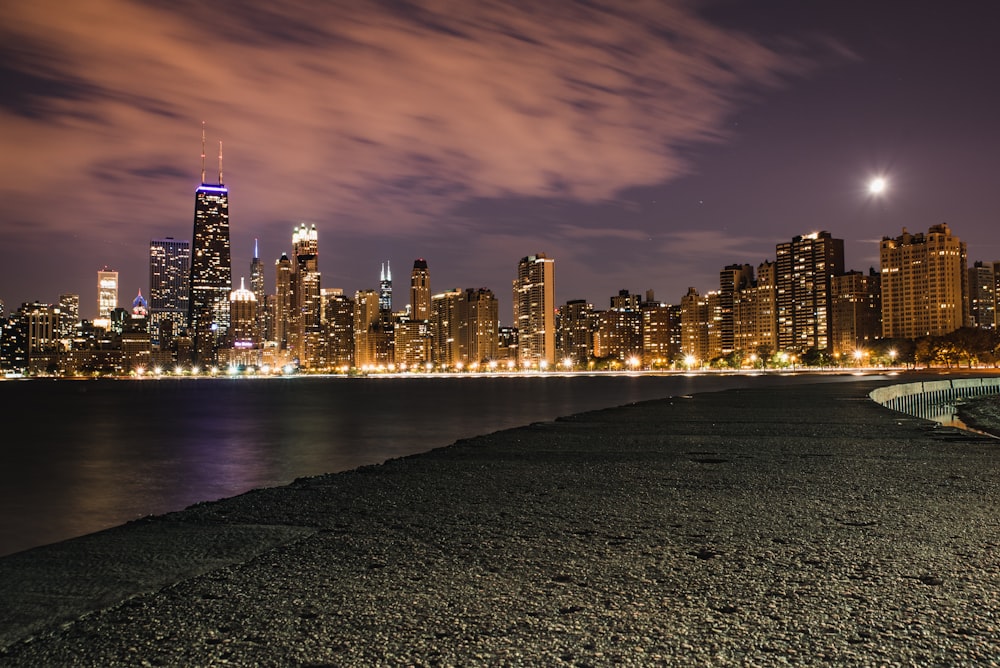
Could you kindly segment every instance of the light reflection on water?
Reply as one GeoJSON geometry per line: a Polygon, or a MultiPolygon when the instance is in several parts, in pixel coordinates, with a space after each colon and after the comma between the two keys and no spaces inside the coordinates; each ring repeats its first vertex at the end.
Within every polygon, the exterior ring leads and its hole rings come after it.
{"type": "Polygon", "coordinates": [[[0,472],[0,556],[110,527],[142,516],[178,510],[197,502],[232,496],[254,488],[286,484],[299,477],[346,470],[444,446],[460,439],[588,410],[677,395],[785,383],[854,380],[838,376],[752,376],[735,374],[700,376],[611,375],[560,377],[380,378],[301,377],[297,378],[112,381],[24,381],[0,383],[0,399],[6,428],[27,426],[28,438],[3,438],[0,472]]]}

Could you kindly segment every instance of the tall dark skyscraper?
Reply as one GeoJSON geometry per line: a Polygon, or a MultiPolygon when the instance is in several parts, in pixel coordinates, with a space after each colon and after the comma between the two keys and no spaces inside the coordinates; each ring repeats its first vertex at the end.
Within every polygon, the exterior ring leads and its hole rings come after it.
{"type": "Polygon", "coordinates": [[[793,237],[792,241],[776,245],[776,284],[777,330],[778,345],[781,350],[801,353],[812,349],[831,352],[832,340],[832,277],[844,274],[844,243],[842,239],[835,239],[827,230],[815,233],[793,237]]]}
{"type": "Polygon", "coordinates": [[[429,320],[431,311],[431,297],[429,273],[427,262],[422,258],[418,258],[414,263],[411,275],[410,301],[411,311],[410,316],[412,320],[422,321],[429,320]]]}
{"type": "Polygon", "coordinates": [[[391,313],[392,309],[392,285],[391,268],[387,262],[381,269],[380,278],[379,301],[379,309],[384,313],[391,313]]]}
{"type": "Polygon", "coordinates": [[[200,363],[214,363],[217,348],[224,343],[230,324],[230,309],[229,298],[232,288],[228,190],[222,181],[222,145],[220,140],[218,185],[205,183],[205,159],[203,130],[202,169],[202,182],[196,191],[192,245],[189,311],[189,329],[192,339],[195,360],[200,363]]]}
{"type": "Polygon", "coordinates": [[[150,241],[150,289],[149,309],[151,338],[154,344],[164,343],[165,338],[176,336],[186,327],[189,309],[190,251],[190,241],[167,238],[155,239],[150,241]]]}

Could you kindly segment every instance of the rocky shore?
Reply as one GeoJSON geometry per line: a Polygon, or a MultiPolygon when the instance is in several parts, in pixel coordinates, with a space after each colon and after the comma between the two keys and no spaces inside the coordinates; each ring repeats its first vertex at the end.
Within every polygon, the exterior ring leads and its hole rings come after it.
{"type": "Polygon", "coordinates": [[[998,441],[889,411],[866,398],[871,388],[899,380],[879,379],[753,391],[737,390],[647,402],[511,429],[383,464],[254,492],[0,559],[0,666],[398,665],[491,666],[550,665],[995,665],[1000,654],[1000,490],[998,441]]]}
{"type": "Polygon", "coordinates": [[[956,407],[959,418],[968,426],[991,434],[1000,438],[1000,395],[989,395],[966,400],[956,407]]]}

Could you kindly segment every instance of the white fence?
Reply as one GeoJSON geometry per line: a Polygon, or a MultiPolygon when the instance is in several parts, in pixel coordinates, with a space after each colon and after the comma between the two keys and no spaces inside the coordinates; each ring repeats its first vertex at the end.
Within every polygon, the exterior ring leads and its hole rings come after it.
{"type": "Polygon", "coordinates": [[[1000,377],[967,378],[908,383],[877,388],[868,394],[871,399],[888,408],[910,415],[942,422],[946,422],[954,418],[956,401],[968,398],[1000,393],[1000,377]]]}

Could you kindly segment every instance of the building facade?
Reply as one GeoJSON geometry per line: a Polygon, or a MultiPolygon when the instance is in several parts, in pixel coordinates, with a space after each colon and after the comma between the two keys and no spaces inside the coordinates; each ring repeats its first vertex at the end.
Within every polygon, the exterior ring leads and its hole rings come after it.
{"type": "Polygon", "coordinates": [[[150,333],[154,346],[168,345],[172,339],[186,329],[189,308],[190,286],[189,288],[191,250],[189,241],[167,237],[160,239],[153,239],[150,243],[149,268],[149,285],[150,333]]]}
{"type": "Polygon", "coordinates": [[[802,353],[811,349],[829,352],[832,344],[831,314],[833,277],[844,273],[844,240],[834,238],[827,231],[793,237],[791,241],[776,245],[776,295],[778,348],[786,352],[802,353]]]}
{"type": "Polygon", "coordinates": [[[517,277],[513,282],[513,309],[514,325],[518,331],[518,355],[521,366],[552,366],[556,360],[555,339],[554,260],[541,253],[522,258],[518,264],[517,277]]]}

